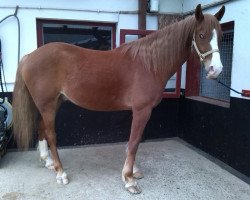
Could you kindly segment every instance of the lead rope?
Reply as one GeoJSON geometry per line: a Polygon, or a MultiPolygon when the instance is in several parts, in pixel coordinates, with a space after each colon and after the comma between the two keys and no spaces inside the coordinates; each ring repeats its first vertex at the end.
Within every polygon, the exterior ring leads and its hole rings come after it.
{"type": "Polygon", "coordinates": [[[220,84],[232,91],[238,94],[242,94],[240,95],[244,96],[244,93],[240,92],[238,92],[238,91],[234,89],[222,82],[218,79],[215,79],[215,81],[216,81],[220,84]]]}

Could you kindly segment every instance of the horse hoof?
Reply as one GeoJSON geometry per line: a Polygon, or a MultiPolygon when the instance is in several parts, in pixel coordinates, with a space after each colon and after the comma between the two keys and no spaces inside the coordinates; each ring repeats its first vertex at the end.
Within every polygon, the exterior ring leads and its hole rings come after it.
{"type": "Polygon", "coordinates": [[[135,181],[131,183],[129,183],[129,182],[125,184],[125,188],[132,194],[140,194],[142,191],[135,181]]]}
{"type": "Polygon", "coordinates": [[[65,172],[61,173],[59,172],[56,177],[57,182],[58,184],[62,184],[65,185],[69,183],[69,181],[67,177],[67,174],[65,172]]]}
{"type": "Polygon", "coordinates": [[[138,171],[138,172],[133,173],[133,177],[136,179],[142,179],[144,176],[142,173],[138,171]]]}

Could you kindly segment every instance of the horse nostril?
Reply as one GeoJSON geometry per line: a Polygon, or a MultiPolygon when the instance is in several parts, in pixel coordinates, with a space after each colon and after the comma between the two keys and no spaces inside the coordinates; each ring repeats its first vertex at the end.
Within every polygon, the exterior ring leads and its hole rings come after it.
{"type": "Polygon", "coordinates": [[[212,66],[209,67],[209,72],[214,72],[214,67],[212,66]]]}

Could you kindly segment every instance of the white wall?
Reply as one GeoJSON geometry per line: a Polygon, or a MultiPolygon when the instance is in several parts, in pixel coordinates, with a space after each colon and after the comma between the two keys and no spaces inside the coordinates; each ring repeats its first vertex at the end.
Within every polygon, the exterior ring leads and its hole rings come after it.
{"type": "Polygon", "coordinates": [[[183,0],[183,11],[184,13],[195,9],[198,4],[201,4],[202,6],[207,5],[213,3],[219,2],[222,0],[183,0]]]}
{"type": "MultiPolygon", "coordinates": [[[[37,42],[36,19],[39,18],[53,19],[70,20],[92,21],[103,22],[113,22],[117,23],[116,38],[116,43],[119,47],[120,29],[138,29],[138,16],[135,11],[138,11],[138,0],[94,0],[83,0],[85,1],[77,0],[72,1],[64,0],[45,0],[41,1],[31,0],[9,0],[7,1],[0,1],[0,20],[6,16],[14,13],[16,5],[19,5],[18,16],[20,20],[21,30],[21,57],[37,48],[37,42]],[[119,14],[120,11],[127,11],[132,12],[129,14],[119,14]]],[[[18,50],[17,46],[18,42],[17,37],[17,27],[15,19],[13,17],[0,24],[0,37],[2,41],[2,57],[4,65],[6,80],[8,87],[8,91],[12,91],[17,66],[17,54],[18,50]]],[[[150,14],[147,18],[147,29],[151,29],[154,30],[158,28],[157,21],[157,17],[150,14]]]]}
{"type": "Polygon", "coordinates": [[[182,12],[182,4],[183,0],[159,0],[159,6],[160,4],[159,11],[161,13],[165,13],[174,14],[178,13],[177,14],[182,12]]]}
{"type": "MultiPolygon", "coordinates": [[[[116,44],[119,45],[120,29],[138,29],[138,14],[119,14],[119,11],[138,11],[138,0],[95,0],[97,1],[87,0],[83,1],[77,0],[72,1],[64,0],[45,0],[41,1],[31,0],[9,0],[7,1],[0,1],[0,20],[6,16],[14,13],[16,4],[20,6],[18,13],[21,25],[21,57],[37,48],[36,18],[44,18],[63,19],[87,21],[109,22],[113,22],[117,23],[116,38],[116,44]]],[[[250,52],[250,45],[246,45],[249,39],[250,26],[249,22],[250,14],[250,0],[239,0],[224,4],[226,7],[226,12],[222,22],[235,21],[235,29],[232,74],[232,87],[237,90],[246,89],[250,89],[250,67],[248,67],[248,61],[249,59],[248,52],[250,52]]],[[[0,37],[2,41],[2,55],[7,83],[10,91],[12,90],[17,64],[17,28],[15,18],[11,18],[0,24],[0,37]]],[[[160,0],[160,13],[179,13],[193,10],[199,2],[203,5],[218,2],[215,0],[160,0]]],[[[154,30],[158,28],[156,15],[147,15],[147,29],[154,30]]],[[[217,12],[220,6],[215,7],[204,12],[213,13],[217,12]]],[[[230,96],[237,97],[242,97],[232,91],[230,96]]],[[[182,87],[185,87],[185,77],[183,72],[182,87]]]]}
{"type": "MultiPolygon", "coordinates": [[[[250,47],[249,43],[250,23],[249,21],[250,17],[250,0],[238,0],[236,1],[232,1],[225,4],[226,11],[224,16],[221,21],[221,23],[232,21],[235,21],[234,34],[233,60],[232,66],[232,70],[231,87],[240,92],[243,89],[250,89],[250,68],[249,59],[250,47]]],[[[204,5],[216,2],[215,0],[185,0],[183,5],[184,7],[184,12],[195,9],[196,5],[200,3],[204,5]]],[[[209,9],[203,12],[214,14],[222,7],[217,5],[216,7],[209,9]]],[[[231,91],[230,96],[243,98],[242,96],[231,91]]]]}

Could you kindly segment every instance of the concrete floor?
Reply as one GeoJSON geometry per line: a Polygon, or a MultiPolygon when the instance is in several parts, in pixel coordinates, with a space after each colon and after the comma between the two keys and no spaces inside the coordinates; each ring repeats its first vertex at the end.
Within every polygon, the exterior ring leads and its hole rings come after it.
{"type": "Polygon", "coordinates": [[[63,186],[56,183],[54,172],[44,168],[38,159],[38,152],[34,151],[22,152],[9,152],[5,157],[0,160],[0,198],[6,200],[64,200],[68,199],[75,200],[125,200],[129,199],[138,200],[199,200],[214,199],[222,200],[226,199],[231,200],[250,200],[250,185],[244,182],[191,148],[183,142],[175,138],[171,140],[147,142],[141,144],[137,157],[138,163],[144,173],[145,177],[138,181],[143,191],[140,195],[130,195],[124,188],[121,179],[121,171],[123,166],[125,155],[124,157],[125,144],[118,144],[94,146],[58,150],[65,169],[68,174],[70,181],[69,185],[63,186]]]}

